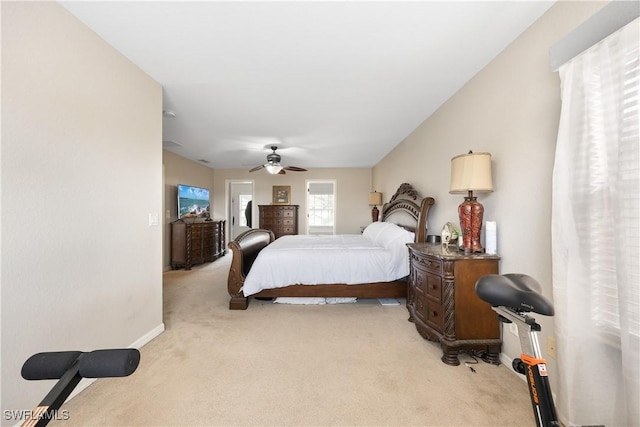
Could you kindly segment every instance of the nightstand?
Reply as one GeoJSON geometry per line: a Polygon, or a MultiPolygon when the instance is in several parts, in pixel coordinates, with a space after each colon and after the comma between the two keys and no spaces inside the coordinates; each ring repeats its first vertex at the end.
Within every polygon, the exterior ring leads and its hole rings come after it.
{"type": "Polygon", "coordinates": [[[408,244],[410,255],[410,275],[407,302],[409,321],[413,322],[421,336],[428,340],[440,343],[443,351],[442,362],[452,365],[459,365],[458,352],[485,351],[491,363],[498,364],[502,344],[498,319],[496,314],[487,303],[478,298],[475,292],[475,283],[479,277],[489,274],[498,274],[499,256],[484,254],[466,254],[459,252],[455,246],[445,248],[440,244],[415,243],[408,244]]]}

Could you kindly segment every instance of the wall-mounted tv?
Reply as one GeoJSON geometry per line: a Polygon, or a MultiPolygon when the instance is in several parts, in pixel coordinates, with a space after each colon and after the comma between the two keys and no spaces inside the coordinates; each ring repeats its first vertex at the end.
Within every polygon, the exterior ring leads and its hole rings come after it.
{"type": "Polygon", "coordinates": [[[178,195],[178,218],[210,218],[210,206],[209,191],[208,189],[181,184],[177,185],[178,195]]]}

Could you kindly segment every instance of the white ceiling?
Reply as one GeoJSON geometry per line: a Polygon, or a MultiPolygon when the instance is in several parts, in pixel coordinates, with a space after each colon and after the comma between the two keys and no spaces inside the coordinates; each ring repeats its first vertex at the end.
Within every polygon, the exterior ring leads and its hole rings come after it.
{"type": "Polygon", "coordinates": [[[269,145],[281,146],[282,164],[309,168],[332,167],[371,167],[378,162],[551,6],[554,1],[421,1],[399,2],[327,1],[252,2],[238,1],[141,1],[123,2],[63,1],[62,5],[163,86],[163,110],[175,112],[175,118],[163,117],[163,140],[181,144],[168,150],[192,160],[206,159],[213,168],[248,168],[265,163],[269,145]]]}

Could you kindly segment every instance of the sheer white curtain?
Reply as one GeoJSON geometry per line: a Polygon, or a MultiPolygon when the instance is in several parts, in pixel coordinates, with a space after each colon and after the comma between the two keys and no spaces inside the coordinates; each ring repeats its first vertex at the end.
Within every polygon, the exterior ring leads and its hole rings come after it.
{"type": "Polygon", "coordinates": [[[639,106],[640,94],[639,33],[640,21],[636,20],[560,67],[562,106],[553,177],[552,239],[553,253],[553,287],[559,378],[555,393],[559,416],[566,425],[640,426],[639,290],[640,238],[640,119],[639,106]]]}

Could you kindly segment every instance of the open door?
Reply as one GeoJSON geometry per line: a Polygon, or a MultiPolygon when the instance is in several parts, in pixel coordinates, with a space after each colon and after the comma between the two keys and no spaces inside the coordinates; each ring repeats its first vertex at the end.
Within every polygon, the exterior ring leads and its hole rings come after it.
{"type": "Polygon", "coordinates": [[[245,181],[231,181],[229,184],[229,199],[228,203],[229,209],[229,238],[232,240],[241,233],[255,226],[253,213],[255,209],[252,202],[253,198],[253,182],[245,181]]]}

